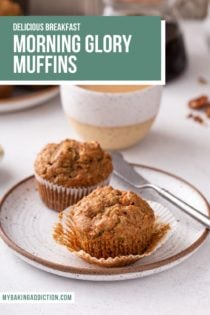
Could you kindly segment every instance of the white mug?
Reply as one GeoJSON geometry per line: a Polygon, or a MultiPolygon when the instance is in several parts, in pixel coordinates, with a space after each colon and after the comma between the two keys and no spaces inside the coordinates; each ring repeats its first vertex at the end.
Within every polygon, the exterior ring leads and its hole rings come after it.
{"type": "Polygon", "coordinates": [[[97,91],[88,89],[84,86],[69,86],[63,85],[61,88],[61,96],[63,108],[67,116],[72,127],[84,141],[94,140],[98,141],[104,149],[121,149],[129,147],[142,139],[149,131],[158,113],[162,91],[162,86],[148,86],[143,88],[137,86],[134,90],[129,92],[125,91],[116,93],[104,91],[97,91]]]}

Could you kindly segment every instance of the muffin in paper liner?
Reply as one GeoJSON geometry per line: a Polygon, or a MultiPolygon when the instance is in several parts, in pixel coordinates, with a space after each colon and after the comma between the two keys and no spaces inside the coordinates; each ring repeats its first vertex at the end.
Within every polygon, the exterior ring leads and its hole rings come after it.
{"type": "Polygon", "coordinates": [[[35,177],[39,193],[42,200],[48,208],[61,212],[62,211],[68,207],[76,203],[80,200],[85,196],[86,196],[98,187],[102,187],[108,185],[110,180],[110,176],[105,180],[96,185],[89,186],[85,187],[80,187],[68,188],[50,182],[44,179],[37,174],[35,172],[35,177]]]}
{"type": "Polygon", "coordinates": [[[65,139],[58,143],[48,143],[38,154],[34,163],[35,176],[39,193],[41,198],[48,208],[60,211],[78,202],[78,201],[98,187],[103,187],[109,183],[109,179],[113,170],[112,160],[110,154],[102,149],[99,143],[95,141],[86,142],[82,142],[71,139],[65,139]]]}
{"type": "Polygon", "coordinates": [[[67,209],[59,215],[60,222],[56,224],[53,232],[53,236],[57,243],[65,246],[68,250],[84,260],[89,263],[98,265],[104,267],[119,267],[128,265],[133,263],[139,260],[152,254],[166,242],[171,236],[174,232],[176,228],[176,220],[170,212],[164,207],[158,203],[149,201],[149,203],[153,210],[155,214],[155,223],[153,232],[151,240],[147,248],[140,254],[132,255],[134,254],[104,258],[98,258],[91,255],[87,252],[82,249],[81,248],[80,244],[77,240],[77,236],[72,223],[70,219],[67,215],[67,209]]]}

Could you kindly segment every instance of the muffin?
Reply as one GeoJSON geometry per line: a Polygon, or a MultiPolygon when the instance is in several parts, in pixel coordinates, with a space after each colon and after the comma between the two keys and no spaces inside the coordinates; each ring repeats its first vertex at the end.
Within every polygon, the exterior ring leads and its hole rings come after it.
{"type": "Polygon", "coordinates": [[[0,85],[0,99],[3,99],[11,97],[14,87],[10,85],[0,85]]]}
{"type": "Polygon", "coordinates": [[[103,151],[99,144],[94,141],[83,143],[73,140],[67,139],[57,144],[53,143],[46,145],[42,151],[38,155],[35,162],[35,176],[37,183],[38,190],[43,201],[49,208],[60,211],[77,202],[96,188],[107,185],[113,169],[111,157],[107,152],[103,151]]]}
{"type": "Polygon", "coordinates": [[[15,16],[22,15],[22,11],[20,5],[17,3],[13,1],[9,0],[0,0],[0,16],[15,16]]]}
{"type": "Polygon", "coordinates": [[[153,235],[155,227],[155,216],[153,211],[147,202],[142,199],[136,194],[132,192],[118,190],[108,186],[97,189],[69,209],[60,214],[60,221],[57,225],[54,231],[54,237],[57,242],[66,246],[71,251],[83,251],[90,256],[100,260],[101,258],[106,259],[132,255],[140,255],[144,253],[150,245],[153,235]]]}

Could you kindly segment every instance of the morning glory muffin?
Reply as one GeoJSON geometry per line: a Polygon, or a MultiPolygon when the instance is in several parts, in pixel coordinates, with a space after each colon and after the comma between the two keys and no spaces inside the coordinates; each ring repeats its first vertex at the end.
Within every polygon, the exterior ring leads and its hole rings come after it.
{"type": "Polygon", "coordinates": [[[35,170],[35,176],[37,183],[38,190],[43,201],[49,208],[60,211],[77,202],[96,188],[107,185],[108,182],[113,169],[112,165],[111,156],[100,147],[99,143],[93,141],[84,143],[74,140],[67,139],[59,143],[53,143],[46,145],[36,158],[34,166],[35,170]]]}
{"type": "Polygon", "coordinates": [[[118,190],[108,186],[95,190],[76,204],[58,215],[60,219],[54,231],[54,237],[57,242],[67,247],[70,251],[79,252],[83,251],[91,256],[100,260],[101,258],[106,259],[131,255],[140,255],[145,252],[150,244],[153,235],[155,223],[155,215],[149,204],[133,192],[118,190]]]}

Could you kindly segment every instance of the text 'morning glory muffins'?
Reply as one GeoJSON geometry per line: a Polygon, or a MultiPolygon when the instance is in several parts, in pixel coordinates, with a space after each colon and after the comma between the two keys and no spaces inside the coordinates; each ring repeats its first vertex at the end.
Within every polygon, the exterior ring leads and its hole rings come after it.
{"type": "Polygon", "coordinates": [[[86,253],[80,257],[88,261],[90,256],[95,258],[95,262],[100,264],[101,258],[106,259],[124,256],[124,259],[120,261],[120,265],[124,265],[131,263],[129,255],[140,255],[145,252],[151,241],[155,226],[155,216],[153,211],[147,202],[142,199],[136,194],[132,192],[118,190],[108,186],[107,187],[99,188],[94,191],[75,205],[59,214],[59,222],[56,226],[54,232],[54,237],[57,242],[65,246],[71,251],[80,253],[82,251],[86,253]]]}
{"type": "Polygon", "coordinates": [[[113,169],[111,158],[109,154],[102,149],[98,143],[94,141],[81,143],[75,140],[71,140],[67,139],[57,144],[53,143],[46,145],[38,155],[35,162],[35,176],[39,193],[43,201],[49,208],[60,211],[77,202],[82,198],[87,195],[97,187],[101,187],[107,185],[113,169]]]}

